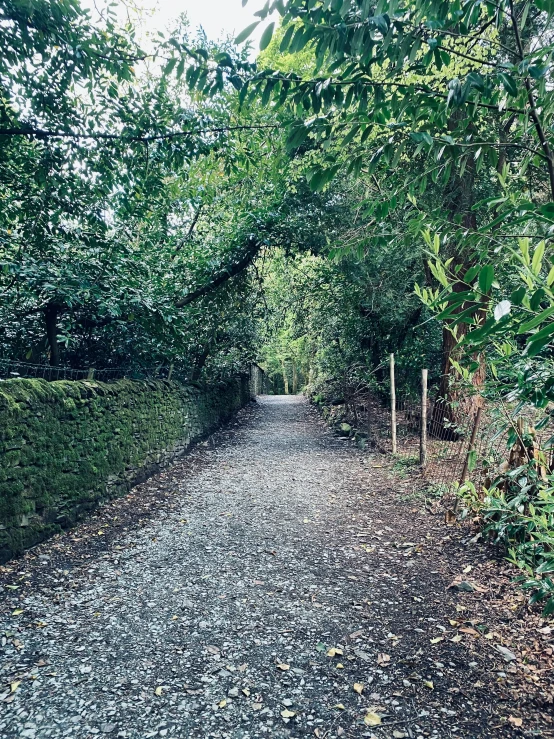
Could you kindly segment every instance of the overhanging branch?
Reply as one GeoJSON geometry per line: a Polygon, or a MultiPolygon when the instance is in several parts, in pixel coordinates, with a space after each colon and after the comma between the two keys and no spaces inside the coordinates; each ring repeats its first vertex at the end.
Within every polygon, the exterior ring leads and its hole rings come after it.
{"type": "Polygon", "coordinates": [[[216,274],[211,281],[189,293],[183,298],[179,300],[175,304],[177,308],[182,308],[216,289],[223,284],[246,269],[254,259],[258,253],[262,245],[258,240],[251,236],[248,240],[247,250],[240,260],[230,265],[225,269],[216,274]]]}

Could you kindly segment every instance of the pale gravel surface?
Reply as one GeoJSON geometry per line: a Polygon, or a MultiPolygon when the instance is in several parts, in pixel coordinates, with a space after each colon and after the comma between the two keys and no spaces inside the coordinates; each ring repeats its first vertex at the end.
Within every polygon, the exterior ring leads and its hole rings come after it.
{"type": "Polygon", "coordinates": [[[50,568],[48,543],[27,567],[49,572],[22,591],[4,591],[8,604],[2,611],[4,693],[0,697],[0,735],[6,739],[109,736],[136,739],[206,737],[241,739],[264,737],[449,737],[512,736],[508,727],[499,728],[494,685],[500,665],[471,654],[463,644],[441,643],[434,652],[429,639],[443,635],[456,598],[445,590],[451,573],[402,543],[423,535],[411,529],[417,517],[407,505],[399,515],[385,474],[370,457],[331,435],[304,400],[294,397],[264,397],[246,415],[246,421],[225,442],[204,449],[205,463],[193,472],[180,462],[160,478],[176,494],[172,505],[162,505],[145,524],[129,530],[103,553],[68,570],[50,568]],[[368,709],[382,716],[382,725],[371,729],[362,721],[368,709]],[[326,656],[329,647],[342,647],[343,655],[326,656]],[[355,681],[365,686],[361,697],[352,689],[355,681]],[[22,615],[11,616],[13,607],[23,609],[22,615]],[[12,694],[8,682],[21,682],[12,694]]]}

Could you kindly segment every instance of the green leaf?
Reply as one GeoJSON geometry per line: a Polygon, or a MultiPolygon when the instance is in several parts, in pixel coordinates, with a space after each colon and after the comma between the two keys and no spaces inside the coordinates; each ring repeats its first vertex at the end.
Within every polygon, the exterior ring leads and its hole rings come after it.
{"type": "Polygon", "coordinates": [[[527,291],[525,287],[520,287],[515,291],[511,293],[510,299],[512,303],[517,306],[520,306],[522,303],[527,291]]]}
{"type": "Polygon", "coordinates": [[[540,206],[539,210],[541,214],[550,219],[554,220],[554,202],[551,202],[544,205],[540,206]]]}
{"type": "Polygon", "coordinates": [[[470,268],[465,274],[462,280],[466,283],[471,284],[477,275],[480,269],[478,265],[470,268]]]}
{"type": "Polygon", "coordinates": [[[264,31],[260,40],[259,47],[261,51],[265,50],[269,45],[273,36],[275,26],[275,22],[271,22],[264,31]]]}
{"type": "Polygon", "coordinates": [[[295,26],[291,24],[286,30],[280,45],[280,52],[285,53],[288,51],[291,39],[295,30],[295,26]]]}
{"type": "Polygon", "coordinates": [[[534,275],[538,276],[540,272],[542,264],[542,260],[544,255],[545,249],[545,242],[541,241],[535,249],[531,265],[531,269],[534,275]]]}
{"type": "Polygon", "coordinates": [[[550,306],[532,319],[525,323],[520,326],[517,333],[521,334],[531,330],[539,325],[554,314],[554,306],[550,306]]]}
{"type": "Polygon", "coordinates": [[[528,343],[525,353],[527,357],[533,357],[537,355],[541,350],[551,342],[551,337],[547,336],[540,339],[535,340],[528,343]]]}
{"type": "Polygon", "coordinates": [[[494,267],[491,265],[487,265],[481,269],[478,280],[479,288],[483,294],[488,294],[492,286],[494,279],[494,267]]]}
{"type": "Polygon", "coordinates": [[[248,39],[257,26],[259,25],[260,21],[257,21],[251,24],[238,34],[238,35],[235,39],[235,44],[239,44],[243,43],[247,39],[248,39]]]}
{"type": "Polygon", "coordinates": [[[518,89],[516,81],[512,76],[504,72],[499,72],[498,76],[502,84],[505,89],[511,96],[515,97],[518,93],[518,89]]]}

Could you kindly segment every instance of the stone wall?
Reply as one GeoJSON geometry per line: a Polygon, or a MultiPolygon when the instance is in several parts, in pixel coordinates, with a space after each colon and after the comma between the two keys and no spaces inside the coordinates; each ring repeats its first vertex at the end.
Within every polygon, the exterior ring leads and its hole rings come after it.
{"type": "Polygon", "coordinates": [[[252,376],[244,376],[231,382],[205,389],[164,381],[137,381],[123,380],[111,383],[61,381],[53,382],[31,379],[19,379],[0,382],[0,561],[4,561],[77,521],[104,500],[124,493],[131,487],[182,454],[190,444],[212,431],[229,418],[254,395],[257,385],[252,376]]]}

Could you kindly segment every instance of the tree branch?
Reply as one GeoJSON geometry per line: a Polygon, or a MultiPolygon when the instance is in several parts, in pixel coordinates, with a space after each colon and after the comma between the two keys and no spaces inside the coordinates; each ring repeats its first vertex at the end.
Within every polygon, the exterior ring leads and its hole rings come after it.
{"type": "Polygon", "coordinates": [[[51,131],[37,128],[27,127],[0,129],[0,136],[28,136],[40,139],[59,138],[64,138],[84,140],[117,141],[146,143],[150,142],[204,134],[249,130],[258,130],[279,128],[278,124],[227,126],[186,131],[171,132],[164,134],[142,135],[109,134],[105,133],[87,134],[78,132],[58,131],[51,131]]]}
{"type": "Polygon", "coordinates": [[[248,241],[247,251],[239,261],[230,265],[225,269],[217,274],[211,281],[193,291],[175,303],[177,308],[182,308],[209,293],[246,269],[257,255],[262,245],[258,240],[251,236],[248,241]]]}

